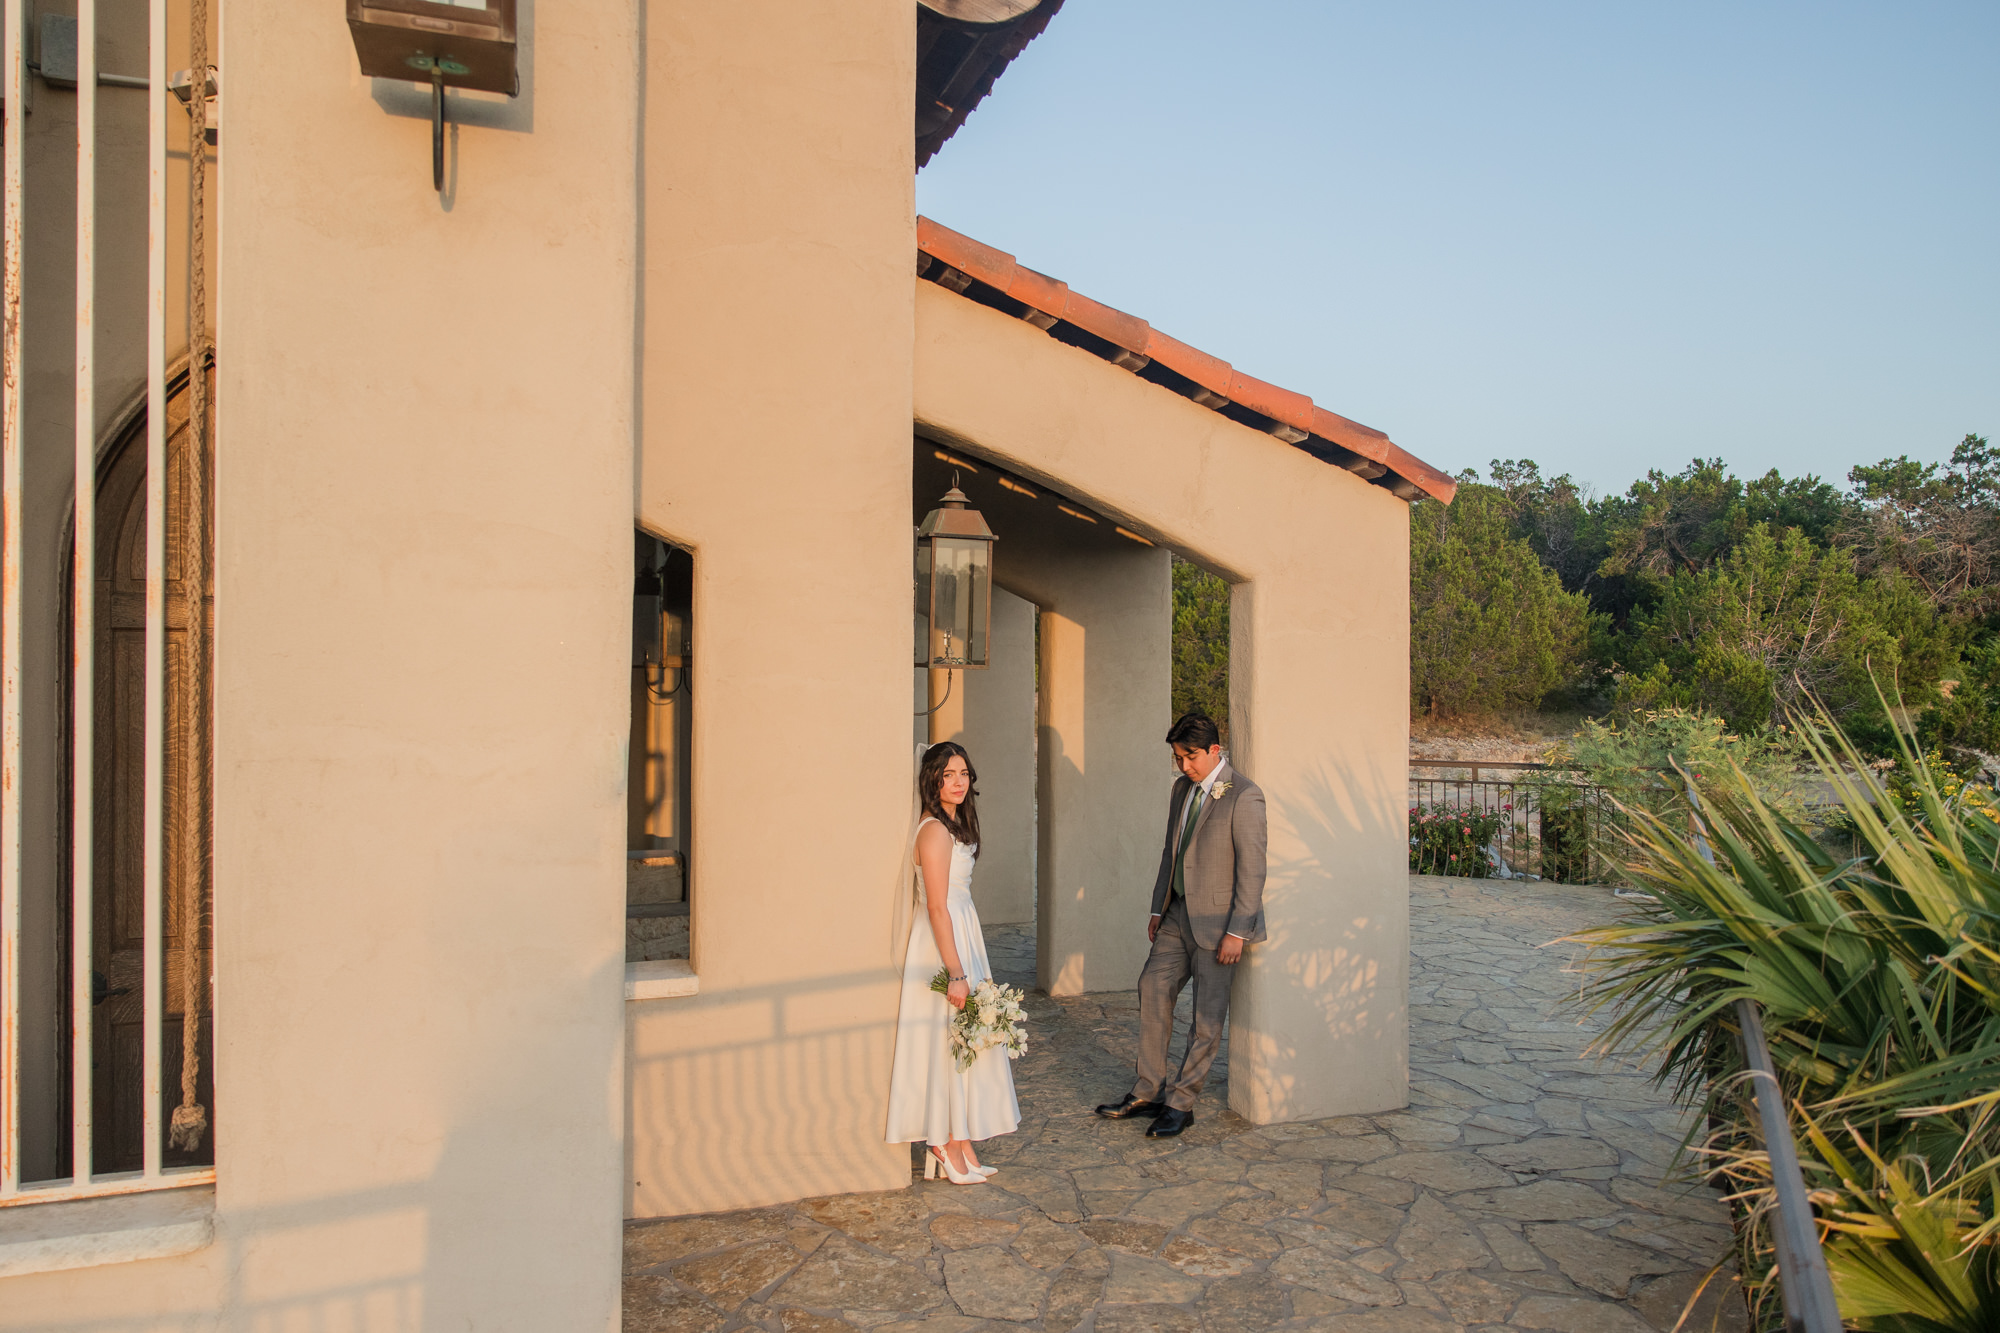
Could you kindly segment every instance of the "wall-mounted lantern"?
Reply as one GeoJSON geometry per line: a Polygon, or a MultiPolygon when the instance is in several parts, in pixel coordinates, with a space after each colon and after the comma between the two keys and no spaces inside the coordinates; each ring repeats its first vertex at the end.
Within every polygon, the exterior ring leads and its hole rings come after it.
{"type": "Polygon", "coordinates": [[[347,0],[347,17],[363,76],[431,83],[433,98],[433,188],[443,190],[444,88],[451,87],[519,95],[515,0],[347,0]]]}
{"type": "Polygon", "coordinates": [[[645,684],[661,702],[678,693],[686,683],[691,656],[690,619],[692,595],[690,558],[687,552],[640,530],[635,533],[635,560],[632,668],[645,671],[645,684]]]}
{"type": "Polygon", "coordinates": [[[966,496],[954,486],[918,528],[916,548],[915,666],[941,670],[986,668],[990,661],[993,549],[996,538],[979,512],[968,508],[966,496]]]}

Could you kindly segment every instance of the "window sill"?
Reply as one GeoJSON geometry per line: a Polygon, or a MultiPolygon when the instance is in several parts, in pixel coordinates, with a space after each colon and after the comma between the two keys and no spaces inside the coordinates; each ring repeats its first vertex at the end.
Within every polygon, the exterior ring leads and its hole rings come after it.
{"type": "Polygon", "coordinates": [[[215,1187],[207,1185],[0,1209],[0,1278],[175,1256],[203,1249],[213,1240],[215,1187]]]}
{"type": "Polygon", "coordinates": [[[668,959],[627,964],[625,975],[625,997],[628,1002],[691,996],[698,993],[699,981],[687,959],[668,959]]]}

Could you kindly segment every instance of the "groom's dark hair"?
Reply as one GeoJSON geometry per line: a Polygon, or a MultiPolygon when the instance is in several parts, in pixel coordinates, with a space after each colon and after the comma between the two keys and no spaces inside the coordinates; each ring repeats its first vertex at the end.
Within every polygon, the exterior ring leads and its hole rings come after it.
{"type": "Polygon", "coordinates": [[[1174,722],[1166,737],[1167,743],[1197,750],[1206,750],[1221,743],[1218,725],[1203,712],[1197,709],[1184,714],[1174,722]]]}

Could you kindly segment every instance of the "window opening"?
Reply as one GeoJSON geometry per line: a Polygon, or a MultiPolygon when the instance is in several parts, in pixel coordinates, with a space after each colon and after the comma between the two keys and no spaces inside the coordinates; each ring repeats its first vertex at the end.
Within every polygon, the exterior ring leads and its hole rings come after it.
{"type": "Polygon", "coordinates": [[[634,533],[633,634],[627,828],[627,962],[689,958],[690,875],[689,859],[692,696],[692,610],[693,558],[690,552],[642,531],[634,533]]]}
{"type": "Polygon", "coordinates": [[[44,68],[31,86],[24,23],[0,32],[0,194],[8,318],[0,323],[0,442],[0,1208],[213,1182],[214,1150],[210,827],[212,607],[212,281],[207,268],[214,121],[209,0],[177,4],[173,28],[190,65],[181,102],[168,95],[168,0],[101,8],[115,47],[146,51],[145,78],[98,69],[100,4],[77,0],[69,83],[44,68]],[[23,304],[22,285],[54,272],[73,251],[74,300],[23,304]],[[109,394],[142,391],[146,405],[108,435],[100,409],[109,394]],[[123,109],[99,123],[100,104],[145,93],[142,120],[123,109]],[[74,113],[29,117],[30,92],[74,113]],[[60,168],[73,149],[74,174],[63,182],[60,168]],[[169,377],[170,351],[187,368],[169,377]]]}

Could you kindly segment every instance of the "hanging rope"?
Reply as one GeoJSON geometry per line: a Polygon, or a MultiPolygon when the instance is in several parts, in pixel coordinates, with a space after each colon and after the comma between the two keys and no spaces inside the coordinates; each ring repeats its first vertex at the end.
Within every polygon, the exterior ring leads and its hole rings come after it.
{"type": "Polygon", "coordinates": [[[207,161],[208,11],[206,0],[192,0],[190,15],[189,175],[190,233],[188,325],[189,355],[189,412],[187,430],[188,501],[182,586],[186,607],[188,690],[187,764],[179,860],[182,1035],[181,1102],[170,1116],[169,1143],[175,1150],[195,1151],[209,1128],[206,1108],[198,1101],[199,1047],[206,985],[201,960],[209,858],[209,788],[210,660],[206,600],[208,577],[208,370],[205,218],[207,161]]]}

